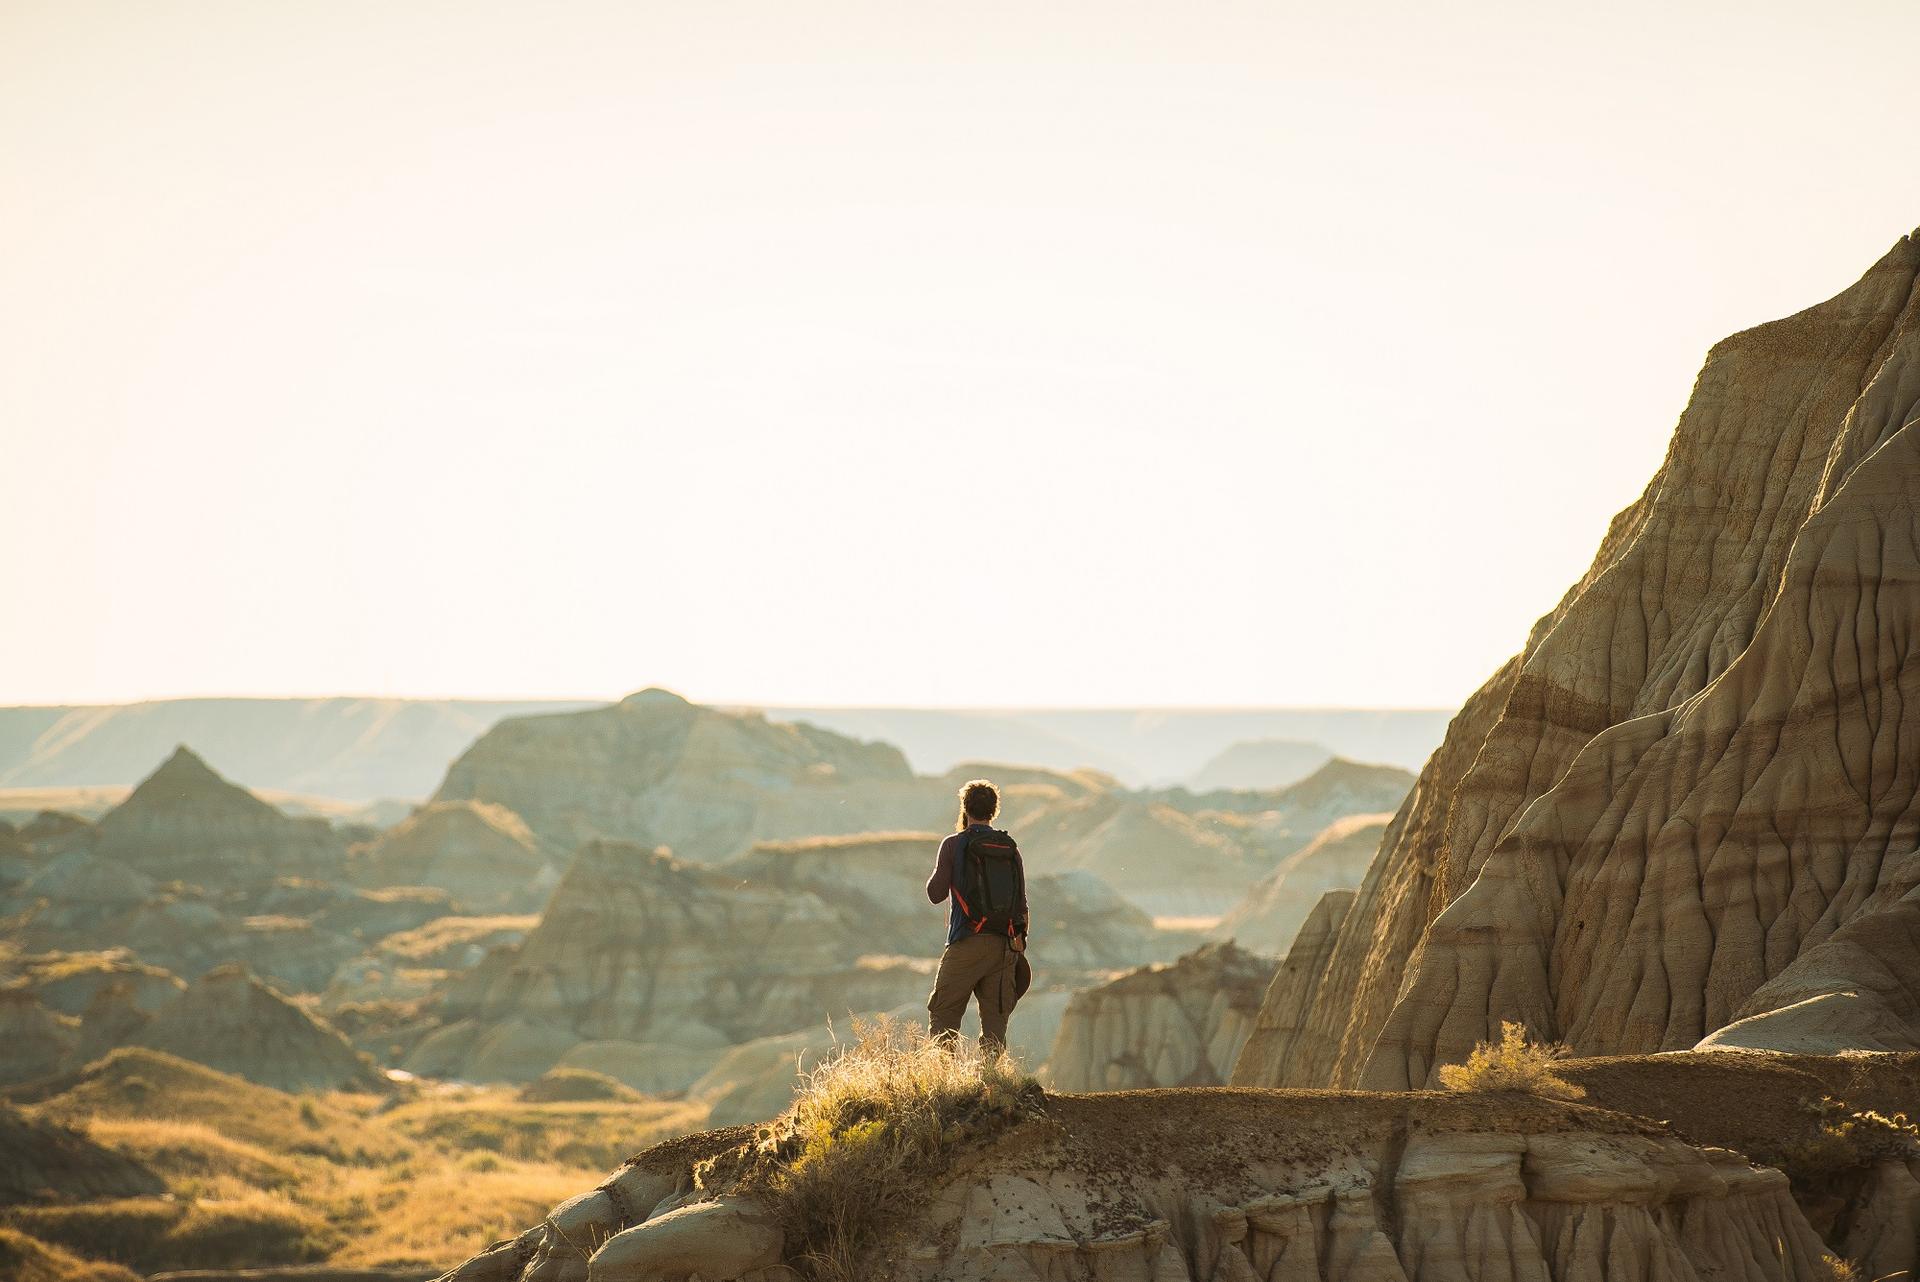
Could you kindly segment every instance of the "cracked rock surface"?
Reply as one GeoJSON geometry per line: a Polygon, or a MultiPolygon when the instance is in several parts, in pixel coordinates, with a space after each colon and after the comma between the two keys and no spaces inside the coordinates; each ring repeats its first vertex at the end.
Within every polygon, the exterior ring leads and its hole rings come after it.
{"type": "MultiPolygon", "coordinates": [[[[1818,1278],[1828,1250],[1792,1198],[1786,1176],[1727,1149],[1688,1143],[1657,1124],[1606,1111],[1515,1096],[1247,1091],[1217,1088],[1050,1097],[1047,1114],[961,1156],[925,1190],[919,1210],[867,1244],[860,1276],[909,1282],[1465,1282],[1484,1279],[1745,1280],[1818,1278]]],[[[547,1221],[449,1273],[452,1282],[766,1282],[797,1277],[767,1206],[694,1189],[693,1164],[746,1138],[738,1129],[675,1141],[642,1155],[596,1190],[557,1207],[547,1221]]],[[[1890,1179],[1875,1195],[1897,1207],[1910,1189],[1890,1179]]]]}
{"type": "Polygon", "coordinates": [[[1710,352],[1662,467],[1638,501],[1614,519],[1591,568],[1459,714],[1393,822],[1312,983],[1277,978],[1234,1080],[1259,1084],[1421,1086],[1512,1019],[1583,1054],[1645,1053],[1724,1044],[1792,1049],[1906,1049],[1918,1045],[1907,897],[1920,883],[1920,668],[1912,633],[1920,615],[1920,240],[1907,237],[1843,294],[1794,316],[1728,337],[1710,352]]]}

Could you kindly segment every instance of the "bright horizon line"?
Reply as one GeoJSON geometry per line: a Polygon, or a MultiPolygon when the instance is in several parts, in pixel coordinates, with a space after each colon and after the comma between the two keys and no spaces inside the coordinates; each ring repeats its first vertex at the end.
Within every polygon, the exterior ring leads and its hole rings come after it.
{"type": "Polygon", "coordinates": [[[619,695],[541,694],[468,694],[333,692],[167,694],[115,700],[19,701],[0,704],[1,709],[96,709],[194,701],[269,702],[333,699],[367,701],[491,703],[576,703],[612,705],[647,689],[665,689],[695,705],[709,708],[778,711],[825,709],[841,711],[911,711],[997,714],[1018,713],[1100,711],[1187,712],[1456,712],[1453,706],[1405,704],[1353,704],[1081,702],[1030,704],[986,704],[837,702],[829,700],[772,702],[729,698],[694,698],[667,687],[640,686],[619,695]]]}

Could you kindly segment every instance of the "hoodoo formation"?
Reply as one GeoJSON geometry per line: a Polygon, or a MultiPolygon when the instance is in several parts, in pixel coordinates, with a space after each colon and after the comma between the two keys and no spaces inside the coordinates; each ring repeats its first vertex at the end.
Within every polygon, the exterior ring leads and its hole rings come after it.
{"type": "Polygon", "coordinates": [[[1590,569],[1456,718],[1393,824],[1313,983],[1277,978],[1260,1023],[1295,1030],[1283,1043],[1255,1035],[1235,1073],[1241,1083],[1421,1086],[1510,1019],[1589,1054],[1681,1050],[1700,1043],[1838,1050],[1920,1047],[1915,1001],[1894,975],[1912,974],[1907,895],[1919,884],[1920,663],[1909,636],[1920,613],[1920,292],[1920,242],[1909,236],[1842,295],[1794,316],[1728,337],[1710,352],[1661,468],[1638,501],[1615,518],[1590,569]]]}

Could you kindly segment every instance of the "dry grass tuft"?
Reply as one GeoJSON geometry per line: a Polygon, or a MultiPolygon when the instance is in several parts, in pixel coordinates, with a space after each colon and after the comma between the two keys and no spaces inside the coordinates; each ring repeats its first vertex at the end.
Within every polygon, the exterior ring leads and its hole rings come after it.
{"type": "Polygon", "coordinates": [[[695,1178],[706,1189],[728,1184],[766,1199],[783,1219],[790,1252],[821,1282],[853,1279],[858,1250],[914,1205],[963,1144],[989,1139],[1044,1110],[1044,1097],[1034,1079],[1020,1074],[1007,1056],[985,1056],[973,1044],[941,1045],[918,1029],[883,1020],[855,1023],[855,1040],[809,1072],[790,1109],[760,1130],[750,1146],[702,1165],[695,1178]]]}
{"type": "Polygon", "coordinates": [[[1920,1157],[1920,1129],[1901,1112],[1889,1116],[1872,1110],[1852,1111],[1843,1102],[1824,1096],[1809,1108],[1815,1123],[1810,1134],[1781,1148],[1777,1162],[1800,1193],[1824,1191],[1882,1160],[1893,1159],[1903,1162],[1920,1157]]]}
{"type": "Polygon", "coordinates": [[[1504,1021],[1499,1043],[1480,1043],[1464,1065],[1445,1065],[1438,1070],[1441,1083],[1447,1090],[1465,1092],[1513,1091],[1562,1100],[1575,1100],[1585,1097],[1585,1089],[1564,1079],[1557,1071],[1557,1062],[1569,1053],[1564,1045],[1531,1042],[1522,1024],[1504,1021]]]}

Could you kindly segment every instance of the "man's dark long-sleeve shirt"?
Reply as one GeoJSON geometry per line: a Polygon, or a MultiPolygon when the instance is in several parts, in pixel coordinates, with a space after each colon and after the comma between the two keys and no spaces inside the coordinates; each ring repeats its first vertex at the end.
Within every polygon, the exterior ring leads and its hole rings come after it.
{"type": "MultiPolygon", "coordinates": [[[[957,896],[951,896],[952,889],[963,880],[964,872],[964,847],[966,834],[978,831],[991,831],[991,825],[983,823],[969,824],[968,832],[951,834],[942,841],[938,849],[935,865],[926,887],[929,901],[936,904],[950,899],[948,944],[952,944],[974,932],[960,908],[957,896]]],[[[1018,916],[1024,935],[1029,915],[1023,877],[1018,916]]]]}

